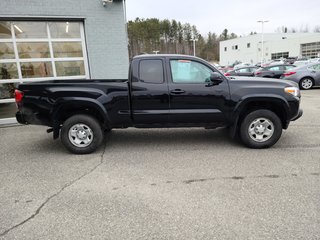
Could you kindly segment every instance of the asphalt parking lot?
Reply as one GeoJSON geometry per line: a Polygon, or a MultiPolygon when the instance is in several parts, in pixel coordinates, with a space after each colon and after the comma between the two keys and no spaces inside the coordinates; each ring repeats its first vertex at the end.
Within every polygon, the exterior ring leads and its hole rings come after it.
{"type": "Polygon", "coordinates": [[[214,130],[192,129],[115,130],[108,136],[104,146],[97,153],[83,156],[72,155],[67,152],[59,141],[53,141],[51,134],[47,134],[44,127],[30,126],[23,126],[0,128],[0,239],[175,239],[320,239],[320,88],[303,92],[302,106],[305,115],[289,127],[275,147],[265,150],[256,150],[248,149],[229,139],[225,130],[221,129],[214,130]]]}

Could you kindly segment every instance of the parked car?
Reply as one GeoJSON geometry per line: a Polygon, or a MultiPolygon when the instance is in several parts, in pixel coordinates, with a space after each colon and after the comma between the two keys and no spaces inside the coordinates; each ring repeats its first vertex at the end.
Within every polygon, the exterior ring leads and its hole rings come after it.
{"type": "Polygon", "coordinates": [[[284,60],[286,64],[294,64],[295,60],[296,62],[298,58],[296,57],[288,57],[284,60]]]}
{"type": "Polygon", "coordinates": [[[282,74],[286,71],[291,69],[295,67],[295,65],[285,64],[281,64],[279,65],[273,65],[261,68],[260,68],[253,74],[257,77],[272,78],[280,78],[282,74]]]}
{"type": "Polygon", "coordinates": [[[262,67],[268,67],[266,66],[276,65],[285,64],[285,63],[284,59],[273,59],[275,60],[271,60],[267,62],[260,65],[262,67]]]}
{"type": "Polygon", "coordinates": [[[252,76],[252,77],[254,76],[254,72],[259,68],[255,66],[250,66],[252,67],[244,67],[229,71],[224,74],[226,76],[252,76]]]}
{"type": "Polygon", "coordinates": [[[311,64],[310,64],[291,69],[291,70],[285,72],[282,77],[284,79],[293,81],[299,84],[300,89],[306,90],[310,89],[314,86],[320,86],[320,63],[313,63],[311,64]]]}
{"type": "Polygon", "coordinates": [[[305,57],[301,57],[297,59],[293,64],[294,65],[297,67],[306,65],[310,63],[309,58],[305,57]]]}
{"type": "Polygon", "coordinates": [[[222,73],[225,73],[234,69],[233,68],[232,66],[220,66],[219,68],[218,66],[218,70],[222,73]]]}
{"type": "Polygon", "coordinates": [[[20,84],[15,93],[16,102],[19,110],[16,115],[18,122],[24,124],[44,125],[49,127],[48,132],[53,132],[54,140],[60,136],[63,144],[71,153],[84,154],[93,152],[102,144],[105,132],[115,128],[121,129],[131,127],[142,128],[193,127],[203,127],[209,129],[220,127],[228,127],[231,136],[239,135],[243,143],[250,148],[269,148],[279,140],[283,129],[287,129],[290,122],[300,118],[303,112],[299,107],[301,94],[297,84],[291,81],[284,81],[259,79],[240,77],[234,80],[226,78],[214,66],[199,58],[182,55],[143,55],[132,58],[128,79],[107,79],[48,81],[44,82],[20,84]]]}
{"type": "Polygon", "coordinates": [[[248,63],[241,63],[236,65],[235,64],[234,69],[239,69],[239,68],[252,66],[252,64],[248,63]]]}
{"type": "Polygon", "coordinates": [[[320,62],[320,58],[311,58],[313,59],[309,59],[309,63],[319,63],[320,62]]]}

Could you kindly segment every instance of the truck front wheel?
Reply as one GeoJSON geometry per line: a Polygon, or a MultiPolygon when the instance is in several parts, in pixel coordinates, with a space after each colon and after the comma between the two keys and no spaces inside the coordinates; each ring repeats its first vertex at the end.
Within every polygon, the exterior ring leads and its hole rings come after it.
{"type": "Polygon", "coordinates": [[[63,124],[61,131],[61,140],[66,149],[73,153],[78,154],[86,154],[94,152],[101,144],[103,140],[103,132],[101,127],[98,121],[94,118],[88,115],[78,114],[80,115],[75,115],[67,119],[63,124]]]}
{"type": "Polygon", "coordinates": [[[244,117],[244,118],[241,124],[240,131],[240,136],[243,143],[248,147],[257,149],[264,148],[268,148],[274,145],[278,141],[281,136],[282,132],[282,124],[278,116],[274,112],[267,110],[255,110],[244,117]]]}

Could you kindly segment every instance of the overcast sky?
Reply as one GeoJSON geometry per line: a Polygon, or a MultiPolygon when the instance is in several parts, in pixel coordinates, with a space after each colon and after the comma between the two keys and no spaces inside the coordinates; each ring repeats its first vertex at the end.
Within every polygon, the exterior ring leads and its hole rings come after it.
{"type": "Polygon", "coordinates": [[[307,0],[303,1],[291,0],[266,0],[262,1],[254,0],[185,0],[126,0],[127,8],[127,16],[128,20],[133,20],[137,17],[144,18],[174,19],[183,23],[189,23],[196,26],[202,35],[210,31],[219,34],[226,28],[231,32],[241,35],[247,35],[252,31],[261,32],[261,24],[257,24],[257,20],[270,20],[265,25],[265,32],[274,33],[277,28],[286,25],[289,29],[293,27],[299,29],[303,26],[308,26],[311,32],[316,25],[320,25],[320,0],[307,0]]]}

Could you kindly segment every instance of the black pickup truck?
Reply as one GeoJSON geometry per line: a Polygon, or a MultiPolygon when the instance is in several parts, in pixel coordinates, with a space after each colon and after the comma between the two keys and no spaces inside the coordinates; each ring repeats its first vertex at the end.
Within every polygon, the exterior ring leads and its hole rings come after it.
{"type": "Polygon", "coordinates": [[[300,92],[297,85],[291,81],[240,77],[227,78],[210,64],[203,60],[195,57],[180,55],[142,55],[134,58],[130,66],[128,79],[118,80],[82,80],[52,81],[24,84],[20,84],[15,93],[16,102],[19,110],[16,115],[17,121],[22,124],[30,124],[45,125],[49,127],[48,132],[53,132],[54,140],[60,136],[64,145],[69,151],[79,154],[92,153],[102,144],[104,133],[114,128],[123,128],[134,127],[138,128],[203,127],[210,129],[221,127],[228,127],[232,137],[239,135],[245,145],[252,148],[266,148],[276,144],[282,133],[282,129],[287,129],[290,122],[299,118],[303,111],[299,109],[300,99],[300,92]]]}

